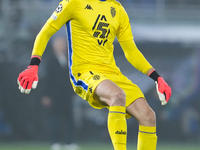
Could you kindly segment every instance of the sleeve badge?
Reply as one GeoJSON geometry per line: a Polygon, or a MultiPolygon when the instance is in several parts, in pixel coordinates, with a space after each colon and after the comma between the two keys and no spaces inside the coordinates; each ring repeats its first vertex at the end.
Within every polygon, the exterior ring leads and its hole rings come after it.
{"type": "Polygon", "coordinates": [[[55,12],[56,10],[56,14],[57,13],[61,12],[63,7],[62,4],[58,4],[60,5],[56,8],[55,12]]]}

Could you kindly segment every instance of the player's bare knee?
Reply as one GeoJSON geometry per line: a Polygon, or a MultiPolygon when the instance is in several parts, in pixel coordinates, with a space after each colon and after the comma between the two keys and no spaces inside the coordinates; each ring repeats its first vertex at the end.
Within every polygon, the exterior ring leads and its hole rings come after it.
{"type": "Polygon", "coordinates": [[[147,122],[147,124],[152,126],[156,125],[156,116],[155,112],[151,109],[149,110],[148,110],[145,116],[147,116],[145,118],[145,122],[147,122]]]}
{"type": "Polygon", "coordinates": [[[149,126],[155,126],[156,124],[156,117],[155,112],[151,109],[145,109],[140,111],[141,114],[139,118],[138,119],[138,120],[140,124],[140,125],[149,126]]]}
{"type": "Polygon", "coordinates": [[[125,106],[126,102],[126,95],[124,91],[122,90],[118,90],[120,91],[113,92],[111,96],[111,106],[125,106]]]}

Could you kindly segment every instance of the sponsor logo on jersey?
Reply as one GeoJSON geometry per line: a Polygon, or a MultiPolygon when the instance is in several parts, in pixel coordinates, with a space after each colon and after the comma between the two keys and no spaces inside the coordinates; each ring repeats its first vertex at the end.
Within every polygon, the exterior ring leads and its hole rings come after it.
{"type": "Polygon", "coordinates": [[[90,6],[92,5],[87,4],[87,7],[86,5],[85,9],[92,10],[94,9],[90,6]]]}
{"type": "Polygon", "coordinates": [[[110,11],[113,18],[115,17],[116,13],[116,11],[114,7],[111,7],[110,11]]]}
{"type": "Polygon", "coordinates": [[[115,134],[121,134],[126,135],[126,131],[120,130],[122,131],[116,131],[115,134]]]}
{"type": "Polygon", "coordinates": [[[62,4],[58,4],[60,5],[56,8],[55,12],[56,10],[56,14],[57,13],[61,12],[63,7],[62,8],[62,4]]]}
{"type": "Polygon", "coordinates": [[[105,15],[103,15],[99,14],[97,17],[97,18],[92,29],[93,31],[94,29],[93,37],[95,37],[96,38],[99,45],[104,46],[107,41],[108,41],[108,37],[110,33],[109,24],[107,20],[105,15]]]}

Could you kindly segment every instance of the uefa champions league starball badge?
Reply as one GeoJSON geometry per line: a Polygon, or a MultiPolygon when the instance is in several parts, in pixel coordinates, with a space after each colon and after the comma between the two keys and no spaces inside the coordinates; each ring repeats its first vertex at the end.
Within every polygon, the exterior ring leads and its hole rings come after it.
{"type": "Polygon", "coordinates": [[[62,11],[62,4],[58,4],[60,5],[56,8],[56,13],[58,13],[62,11]]]}

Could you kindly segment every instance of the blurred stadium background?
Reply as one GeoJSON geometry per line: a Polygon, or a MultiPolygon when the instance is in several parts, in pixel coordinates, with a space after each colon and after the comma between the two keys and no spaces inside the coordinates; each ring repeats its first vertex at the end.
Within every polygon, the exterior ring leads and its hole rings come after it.
{"type": "MultiPolygon", "coordinates": [[[[130,16],[130,20],[135,41],[141,51],[149,61],[167,81],[172,88],[173,92],[170,102],[167,106],[162,107],[157,97],[153,81],[133,68],[125,59],[119,44],[115,41],[115,55],[117,63],[124,74],[140,87],[145,94],[148,101],[157,114],[157,127],[159,139],[158,147],[168,149],[188,149],[193,150],[191,146],[187,147],[186,145],[194,145],[195,149],[200,149],[199,141],[200,137],[200,75],[200,0],[120,0],[130,16]]],[[[45,22],[57,6],[60,0],[0,0],[0,101],[0,150],[6,150],[9,144],[13,150],[19,148],[29,150],[26,146],[27,142],[34,143],[47,143],[50,141],[48,124],[46,115],[47,111],[43,105],[41,100],[43,95],[46,73],[45,63],[48,58],[48,49],[51,49],[51,43],[53,38],[57,36],[64,36],[66,32],[62,28],[50,41],[41,64],[39,72],[40,81],[37,89],[32,91],[30,95],[24,95],[19,92],[16,81],[18,75],[29,63],[31,53],[35,37],[45,22]]],[[[112,149],[106,126],[107,110],[96,110],[92,108],[84,101],[74,94],[72,106],[74,113],[76,133],[74,132],[77,144],[87,147],[87,143],[92,142],[95,147],[100,147],[102,143],[108,143],[108,149],[112,149]]],[[[138,128],[137,123],[134,119],[128,119],[128,143],[133,143],[133,148],[137,137],[137,132],[138,128]]],[[[34,148],[46,150],[48,146],[42,144],[41,148],[34,148]]],[[[68,85],[70,89],[72,85],[68,85]]],[[[62,127],[63,133],[65,129],[62,127]]]]}

